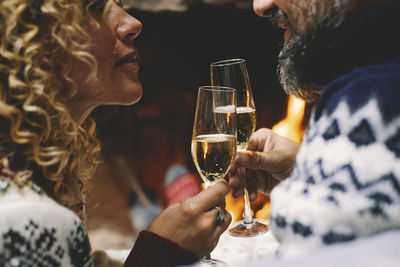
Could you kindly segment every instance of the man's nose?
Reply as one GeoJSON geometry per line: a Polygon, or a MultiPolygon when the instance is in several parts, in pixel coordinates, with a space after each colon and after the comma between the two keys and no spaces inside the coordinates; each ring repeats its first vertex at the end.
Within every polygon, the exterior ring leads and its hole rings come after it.
{"type": "Polygon", "coordinates": [[[269,16],[268,15],[268,10],[269,10],[275,6],[274,0],[253,0],[253,8],[255,12],[258,16],[265,17],[269,16]]]}

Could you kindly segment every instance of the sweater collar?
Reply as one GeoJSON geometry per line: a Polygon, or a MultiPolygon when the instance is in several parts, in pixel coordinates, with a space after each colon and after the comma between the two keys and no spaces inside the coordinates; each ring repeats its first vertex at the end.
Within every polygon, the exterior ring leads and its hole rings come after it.
{"type": "Polygon", "coordinates": [[[326,84],[338,77],[356,68],[368,65],[386,63],[400,56],[400,41],[398,28],[400,24],[400,2],[397,0],[393,0],[386,3],[375,6],[367,10],[361,14],[351,22],[344,25],[335,33],[326,33],[323,37],[325,40],[325,45],[320,45],[318,49],[315,49],[314,56],[319,66],[326,69],[325,75],[319,78],[322,84],[326,84]]]}

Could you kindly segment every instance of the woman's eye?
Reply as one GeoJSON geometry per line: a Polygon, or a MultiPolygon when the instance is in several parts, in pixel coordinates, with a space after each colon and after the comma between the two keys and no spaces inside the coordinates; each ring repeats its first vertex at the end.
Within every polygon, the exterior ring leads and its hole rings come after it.
{"type": "Polygon", "coordinates": [[[108,1],[109,0],[98,0],[94,1],[90,6],[91,11],[92,10],[99,11],[103,11],[108,1]]]}
{"type": "Polygon", "coordinates": [[[126,3],[125,5],[126,1],[122,0],[116,0],[114,1],[116,5],[123,9],[126,9],[126,3]]]}
{"type": "MultiPolygon", "coordinates": [[[[107,5],[107,3],[111,1],[112,0],[96,0],[90,5],[90,9],[96,11],[100,11],[100,12],[104,10],[107,5]]],[[[123,8],[124,4],[122,0],[114,0],[115,4],[116,4],[122,8],[123,8]]]]}

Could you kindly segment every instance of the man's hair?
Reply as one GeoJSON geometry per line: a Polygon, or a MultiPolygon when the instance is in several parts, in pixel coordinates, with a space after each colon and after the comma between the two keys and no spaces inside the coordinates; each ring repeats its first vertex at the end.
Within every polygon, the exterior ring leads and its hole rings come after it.
{"type": "MultiPolygon", "coordinates": [[[[93,172],[96,164],[95,153],[99,151],[99,143],[95,135],[95,122],[89,118],[81,125],[73,120],[64,103],[76,93],[76,85],[69,75],[72,65],[77,62],[84,62],[90,71],[89,79],[95,79],[97,67],[96,59],[87,51],[91,44],[91,39],[84,25],[98,25],[93,17],[94,12],[105,12],[112,2],[108,0],[101,1],[93,0],[1,0],[0,6],[0,162],[6,163],[12,169],[29,173],[21,176],[38,184],[52,197],[61,204],[71,209],[83,218],[84,211],[83,195],[87,179],[93,172]]],[[[21,184],[27,181],[16,181],[21,184]]]]}

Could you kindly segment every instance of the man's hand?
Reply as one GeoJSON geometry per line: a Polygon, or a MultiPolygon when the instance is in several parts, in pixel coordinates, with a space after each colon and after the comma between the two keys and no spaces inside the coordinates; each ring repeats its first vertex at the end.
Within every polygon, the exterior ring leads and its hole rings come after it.
{"type": "Polygon", "coordinates": [[[232,188],[232,195],[236,198],[243,194],[243,181],[239,173],[240,168],[246,168],[244,178],[247,184],[250,200],[255,202],[258,190],[267,194],[281,181],[287,178],[290,174],[294,167],[296,155],[300,146],[299,144],[281,136],[269,129],[263,128],[256,131],[252,136],[250,140],[246,151],[238,154],[236,159],[230,171],[230,178],[229,183],[232,188]]]}
{"type": "Polygon", "coordinates": [[[194,253],[199,259],[211,252],[217,244],[220,236],[227,228],[232,220],[231,216],[225,209],[225,196],[229,191],[229,187],[225,182],[221,182],[201,192],[193,198],[188,199],[181,203],[175,204],[170,206],[154,219],[147,229],[178,244],[194,253]],[[219,206],[225,211],[225,220],[216,225],[216,219],[219,213],[215,206],[219,206]]]}

